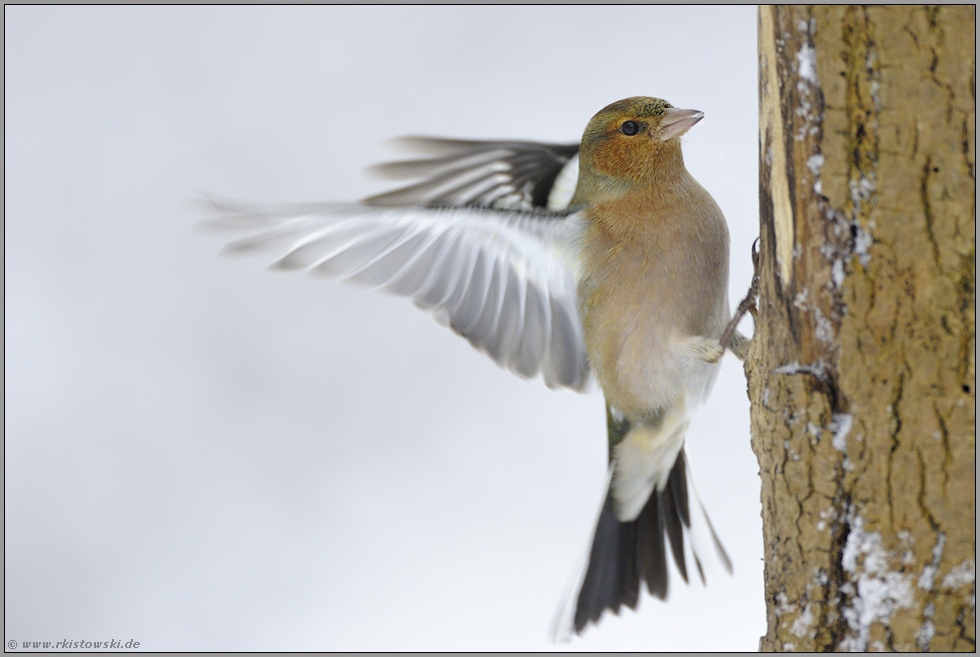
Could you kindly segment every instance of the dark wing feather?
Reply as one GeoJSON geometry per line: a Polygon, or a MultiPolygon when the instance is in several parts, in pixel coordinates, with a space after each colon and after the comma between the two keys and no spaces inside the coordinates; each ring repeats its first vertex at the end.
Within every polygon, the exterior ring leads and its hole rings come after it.
{"type": "MultiPolygon", "coordinates": [[[[468,206],[519,209],[547,208],[554,210],[563,210],[572,192],[567,193],[564,204],[548,203],[557,181],[567,166],[569,170],[562,180],[573,174],[577,177],[578,144],[553,144],[519,141],[480,141],[418,137],[404,137],[397,142],[427,157],[384,163],[373,167],[374,171],[391,180],[418,180],[412,184],[365,199],[365,204],[377,206],[420,205],[430,207],[451,207],[468,206]]],[[[573,178],[570,190],[575,191],[573,178]]]]}

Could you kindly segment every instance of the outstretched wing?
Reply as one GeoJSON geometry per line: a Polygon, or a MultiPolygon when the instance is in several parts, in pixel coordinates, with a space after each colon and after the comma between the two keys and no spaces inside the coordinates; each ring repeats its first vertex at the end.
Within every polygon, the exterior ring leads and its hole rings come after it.
{"type": "Polygon", "coordinates": [[[413,184],[365,199],[365,203],[376,206],[420,205],[430,207],[454,207],[467,206],[527,210],[538,208],[559,211],[566,208],[575,190],[578,172],[578,144],[561,145],[519,141],[478,141],[420,137],[403,137],[396,142],[429,157],[385,163],[375,166],[373,170],[392,180],[422,179],[413,184]]]}
{"type": "Polygon", "coordinates": [[[478,208],[372,207],[353,204],[318,204],[261,206],[208,197],[207,203],[216,216],[204,224],[214,227],[247,230],[248,234],[229,243],[227,250],[241,252],[274,250],[279,256],[273,266],[290,270],[302,269],[352,280],[411,298],[419,306],[428,309],[501,365],[527,379],[541,373],[548,387],[587,388],[590,378],[582,327],[578,314],[574,253],[581,229],[579,216],[549,213],[501,211],[478,208]]]}

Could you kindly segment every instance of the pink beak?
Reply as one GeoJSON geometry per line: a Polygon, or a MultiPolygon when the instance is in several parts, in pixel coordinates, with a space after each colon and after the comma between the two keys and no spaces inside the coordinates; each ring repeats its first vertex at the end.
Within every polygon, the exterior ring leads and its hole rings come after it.
{"type": "Polygon", "coordinates": [[[681,136],[703,118],[704,114],[699,111],[686,109],[672,108],[667,110],[661,120],[659,133],[653,136],[660,141],[664,142],[675,137],[681,136]]]}

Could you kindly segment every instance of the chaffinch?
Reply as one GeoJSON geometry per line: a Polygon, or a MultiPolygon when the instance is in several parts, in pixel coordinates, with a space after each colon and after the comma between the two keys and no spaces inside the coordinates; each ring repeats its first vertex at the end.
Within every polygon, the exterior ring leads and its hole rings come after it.
{"type": "MultiPolygon", "coordinates": [[[[708,398],[723,350],[719,340],[731,318],[727,296],[729,236],[722,210],[684,166],[679,138],[704,117],[702,112],[675,108],[661,98],[633,97],[611,104],[592,117],[579,145],[407,138],[406,143],[430,157],[381,165],[378,170],[391,178],[422,178],[420,182],[352,204],[257,206],[210,198],[216,216],[210,223],[254,232],[227,245],[234,252],[277,248],[282,254],[273,266],[336,275],[411,298],[500,364],[524,378],[540,374],[547,386],[584,390],[596,379],[606,398],[609,436],[609,482],[585,570],[559,621],[558,633],[579,632],[609,609],[636,608],[642,581],[653,595],[664,600],[668,591],[666,535],[677,570],[687,582],[686,538],[702,582],[704,553],[712,549],[728,571],[732,566],[694,491],[682,445],[692,413],[708,398]]],[[[737,334],[730,347],[743,359],[748,340],[737,334]]]]}

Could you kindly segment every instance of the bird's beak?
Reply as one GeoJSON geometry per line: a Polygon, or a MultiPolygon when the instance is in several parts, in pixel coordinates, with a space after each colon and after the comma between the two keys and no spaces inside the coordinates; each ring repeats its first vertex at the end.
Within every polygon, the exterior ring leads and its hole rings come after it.
{"type": "Polygon", "coordinates": [[[670,108],[665,112],[660,124],[660,131],[653,136],[660,141],[664,142],[672,138],[682,135],[702,119],[704,115],[701,111],[675,108],[670,108]]]}

